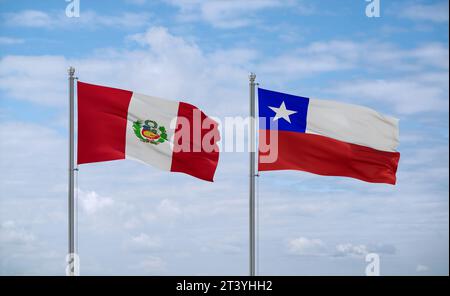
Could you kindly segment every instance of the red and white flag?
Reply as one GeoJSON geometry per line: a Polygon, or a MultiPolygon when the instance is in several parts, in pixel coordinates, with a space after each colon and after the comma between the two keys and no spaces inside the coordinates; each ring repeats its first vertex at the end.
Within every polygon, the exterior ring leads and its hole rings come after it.
{"type": "Polygon", "coordinates": [[[122,159],[135,159],[151,165],[160,169],[168,171],[185,173],[204,180],[212,182],[219,158],[219,149],[217,143],[220,139],[218,124],[193,105],[187,103],[172,101],[140,94],[130,91],[78,82],[78,148],[77,163],[81,164],[122,159]]]}
{"type": "Polygon", "coordinates": [[[350,177],[373,183],[382,183],[395,184],[400,153],[396,150],[399,143],[399,133],[398,120],[392,117],[383,115],[371,109],[361,106],[297,96],[258,88],[260,125],[259,152],[259,171],[288,170],[299,170],[321,175],[350,177]]]}

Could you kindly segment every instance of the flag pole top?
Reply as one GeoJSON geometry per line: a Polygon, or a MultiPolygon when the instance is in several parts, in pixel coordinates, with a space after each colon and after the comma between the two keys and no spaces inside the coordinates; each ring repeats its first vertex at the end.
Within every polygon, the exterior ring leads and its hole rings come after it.
{"type": "Polygon", "coordinates": [[[256,78],[256,74],[252,72],[249,74],[249,76],[250,82],[254,82],[256,78]]]}
{"type": "Polygon", "coordinates": [[[68,72],[69,76],[74,76],[75,72],[75,68],[71,66],[68,68],[68,72]]]}

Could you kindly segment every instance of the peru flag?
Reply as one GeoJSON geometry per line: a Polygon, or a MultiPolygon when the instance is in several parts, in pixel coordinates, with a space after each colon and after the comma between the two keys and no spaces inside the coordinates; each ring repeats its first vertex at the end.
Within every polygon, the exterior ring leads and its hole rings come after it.
{"type": "Polygon", "coordinates": [[[400,156],[396,149],[399,143],[398,119],[382,115],[366,107],[323,100],[319,100],[291,95],[263,89],[258,89],[259,115],[260,119],[259,136],[259,171],[284,170],[299,170],[321,175],[350,177],[373,183],[381,183],[396,184],[396,173],[400,156]]]}
{"type": "Polygon", "coordinates": [[[217,123],[207,116],[197,108],[187,103],[172,101],[140,94],[130,91],[78,82],[77,86],[78,96],[78,164],[125,159],[135,159],[163,170],[175,172],[182,172],[207,181],[212,181],[219,160],[219,150],[217,143],[220,139],[217,123]]]}

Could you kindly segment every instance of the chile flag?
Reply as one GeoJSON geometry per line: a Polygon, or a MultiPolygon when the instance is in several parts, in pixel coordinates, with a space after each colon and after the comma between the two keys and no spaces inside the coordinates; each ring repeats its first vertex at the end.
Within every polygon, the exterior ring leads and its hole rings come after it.
{"type": "Polygon", "coordinates": [[[320,175],[349,177],[359,179],[367,182],[395,184],[400,153],[396,151],[399,141],[398,120],[392,117],[382,115],[375,111],[365,107],[331,101],[314,99],[286,94],[259,88],[258,93],[258,101],[260,122],[259,127],[259,156],[258,171],[287,170],[300,170],[320,175]]]}

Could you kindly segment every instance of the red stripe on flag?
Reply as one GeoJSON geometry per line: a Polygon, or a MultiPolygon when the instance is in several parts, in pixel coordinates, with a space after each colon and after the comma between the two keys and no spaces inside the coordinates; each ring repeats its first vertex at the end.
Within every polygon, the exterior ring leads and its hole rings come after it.
{"type": "Polygon", "coordinates": [[[219,149],[216,143],[219,139],[218,124],[194,106],[180,101],[178,111],[177,126],[175,132],[171,169],[174,172],[182,172],[207,181],[213,181],[214,176],[218,162],[219,156],[219,149]],[[185,123],[189,123],[189,127],[182,127],[185,123]],[[207,142],[207,145],[202,145],[202,142],[207,142]],[[216,135],[212,139],[211,135],[216,135]]]}
{"type": "MultiPolygon", "coordinates": [[[[300,170],[320,175],[335,176],[343,176],[350,177],[373,183],[381,183],[396,184],[396,173],[400,156],[399,152],[389,152],[376,150],[368,147],[348,143],[319,135],[293,132],[278,131],[278,156],[275,162],[271,163],[263,163],[262,158],[267,157],[268,153],[259,152],[259,171],[286,170],[300,170]]],[[[267,138],[266,143],[268,143],[272,132],[272,138],[277,131],[260,130],[260,140],[267,138]]]]}
{"type": "Polygon", "coordinates": [[[77,156],[78,164],[123,159],[125,158],[126,132],[128,108],[131,98],[132,92],[124,90],[94,85],[81,82],[77,82],[78,100],[78,154],[77,156]]]}

